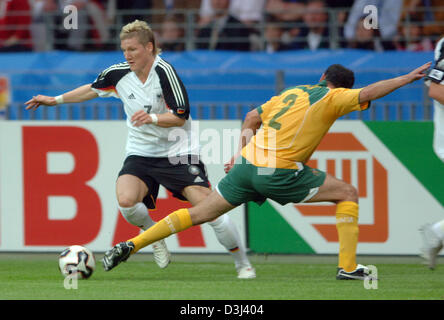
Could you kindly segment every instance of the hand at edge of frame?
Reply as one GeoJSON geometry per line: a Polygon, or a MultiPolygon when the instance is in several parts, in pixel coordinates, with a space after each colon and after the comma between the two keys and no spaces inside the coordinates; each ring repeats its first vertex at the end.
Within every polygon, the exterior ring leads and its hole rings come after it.
{"type": "Polygon", "coordinates": [[[410,83],[420,79],[426,76],[428,74],[424,71],[427,71],[430,67],[432,63],[433,62],[429,62],[419,67],[412,71],[408,74],[410,81],[409,81],[410,83]]]}
{"type": "Polygon", "coordinates": [[[26,102],[25,101],[26,109],[26,110],[33,109],[31,110],[36,110],[38,107],[42,105],[47,106],[55,106],[56,104],[55,98],[53,97],[46,96],[42,95],[36,95],[38,96],[33,96],[32,99],[31,99],[26,102]]]}

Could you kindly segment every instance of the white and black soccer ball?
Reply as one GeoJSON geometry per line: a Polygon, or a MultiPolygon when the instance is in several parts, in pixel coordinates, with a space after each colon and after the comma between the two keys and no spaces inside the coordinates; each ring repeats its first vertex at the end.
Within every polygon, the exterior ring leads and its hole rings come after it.
{"type": "Polygon", "coordinates": [[[95,258],[92,252],[88,249],[82,246],[74,245],[67,248],[60,254],[59,259],[59,269],[64,277],[70,276],[70,277],[78,279],[86,279],[90,277],[93,273],[95,269],[95,258]]]}

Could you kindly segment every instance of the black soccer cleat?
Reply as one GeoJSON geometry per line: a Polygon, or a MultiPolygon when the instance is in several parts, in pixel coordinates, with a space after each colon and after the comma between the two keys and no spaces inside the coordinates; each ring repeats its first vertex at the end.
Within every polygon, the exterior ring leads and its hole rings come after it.
{"type": "Polygon", "coordinates": [[[124,262],[128,259],[131,253],[135,248],[134,242],[121,242],[105,253],[102,259],[102,263],[105,271],[109,271],[119,264],[119,263],[124,262]]]}
{"type": "Polygon", "coordinates": [[[342,268],[338,268],[336,278],[338,280],[365,280],[366,278],[374,280],[377,280],[372,276],[370,275],[369,270],[366,266],[359,264],[358,264],[355,270],[351,271],[352,272],[347,272],[342,268]]]}

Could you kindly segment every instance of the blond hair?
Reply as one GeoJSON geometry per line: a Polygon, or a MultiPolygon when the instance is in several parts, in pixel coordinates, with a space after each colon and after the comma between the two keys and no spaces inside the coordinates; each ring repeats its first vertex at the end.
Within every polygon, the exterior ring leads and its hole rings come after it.
{"type": "Polygon", "coordinates": [[[160,54],[160,50],[157,46],[154,33],[150,27],[145,21],[136,20],[122,27],[120,34],[120,40],[123,40],[134,37],[137,37],[140,43],[145,46],[150,42],[153,44],[153,55],[160,54]]]}

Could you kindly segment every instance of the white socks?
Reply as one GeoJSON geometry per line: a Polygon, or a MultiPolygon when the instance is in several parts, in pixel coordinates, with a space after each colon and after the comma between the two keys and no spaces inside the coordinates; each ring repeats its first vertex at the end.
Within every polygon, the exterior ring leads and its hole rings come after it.
{"type": "Polygon", "coordinates": [[[121,207],[119,206],[120,211],[123,216],[129,223],[142,229],[146,230],[151,227],[155,223],[148,214],[148,210],[144,203],[140,202],[135,205],[135,206],[127,208],[121,207]]]}
{"type": "Polygon", "coordinates": [[[444,240],[444,220],[441,220],[441,221],[434,223],[431,228],[435,233],[441,240],[444,240]]]}
{"type": "Polygon", "coordinates": [[[223,214],[215,220],[208,223],[214,230],[217,238],[220,243],[228,250],[233,257],[235,261],[235,265],[237,269],[241,267],[247,266],[251,266],[251,265],[247,257],[245,249],[242,244],[239,234],[235,225],[232,221],[228,214],[223,214]]]}

